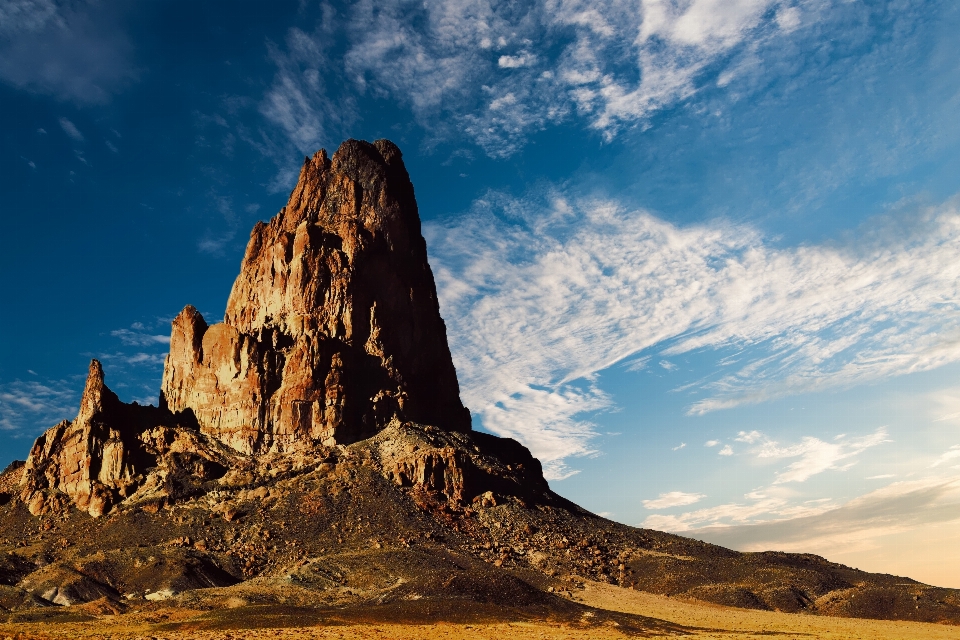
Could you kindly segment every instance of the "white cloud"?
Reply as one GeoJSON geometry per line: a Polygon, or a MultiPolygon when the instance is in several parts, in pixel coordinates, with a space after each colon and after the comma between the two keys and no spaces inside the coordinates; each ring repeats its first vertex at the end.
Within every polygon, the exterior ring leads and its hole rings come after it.
{"type": "MultiPolygon", "coordinates": [[[[201,252],[220,257],[225,256],[225,249],[236,237],[239,226],[239,218],[237,214],[231,197],[223,196],[213,196],[214,207],[221,216],[225,224],[217,229],[208,229],[198,242],[197,247],[201,252]]],[[[254,205],[256,209],[251,209],[250,204],[243,208],[248,213],[254,213],[259,209],[259,205],[254,205]]]]}
{"type": "Polygon", "coordinates": [[[15,380],[9,383],[0,385],[0,430],[26,432],[38,432],[51,426],[64,419],[71,419],[76,415],[79,398],[76,385],[63,380],[57,381],[15,380]]]}
{"type": "Polygon", "coordinates": [[[813,503],[795,504],[791,493],[777,490],[773,488],[762,492],[757,491],[744,496],[751,502],[747,503],[729,503],[673,515],[650,515],[644,521],[641,526],[660,530],[678,532],[688,532],[696,528],[713,525],[726,526],[791,518],[816,514],[834,508],[828,501],[813,503]]]}
{"type": "Polygon", "coordinates": [[[226,245],[233,240],[235,234],[231,229],[218,236],[214,236],[208,233],[206,237],[202,239],[197,243],[197,247],[201,252],[210,254],[216,256],[222,256],[226,245]]]}
{"type": "Polygon", "coordinates": [[[865,478],[867,480],[871,480],[886,479],[895,477],[896,474],[882,474],[878,475],[872,476],[865,478]]]}
{"type": "Polygon", "coordinates": [[[735,439],[737,441],[752,444],[760,440],[764,437],[762,433],[758,431],[754,430],[749,432],[740,431],[735,439]]]}
{"type": "Polygon", "coordinates": [[[796,7],[782,7],[776,14],[775,19],[778,26],[784,31],[789,32],[797,29],[802,22],[800,10],[796,7]]]}
{"type": "Polygon", "coordinates": [[[782,446],[778,443],[765,437],[758,438],[760,445],[748,451],[759,459],[779,459],[800,458],[778,473],[774,484],[793,482],[804,482],[813,476],[828,470],[837,469],[840,462],[854,457],[867,449],[890,441],[885,430],[881,428],[874,433],[865,437],[845,439],[841,442],[828,443],[814,437],[804,437],[799,444],[782,446]]]}
{"type": "Polygon", "coordinates": [[[519,55],[514,56],[506,55],[502,55],[498,60],[498,66],[501,68],[507,68],[512,69],[530,66],[536,63],[537,57],[523,50],[519,55]]]}
{"type": "Polygon", "coordinates": [[[121,371],[129,374],[127,367],[147,367],[153,369],[163,366],[167,353],[125,352],[116,352],[114,353],[99,353],[94,356],[103,363],[106,370],[107,377],[114,381],[112,385],[118,389],[128,386],[125,382],[118,381],[112,374],[116,371],[121,371]]]}
{"type": "MultiPolygon", "coordinates": [[[[798,503],[796,491],[783,485],[790,482],[802,482],[817,474],[833,469],[846,469],[851,465],[839,466],[840,461],[848,460],[869,448],[887,441],[885,430],[879,429],[874,434],[857,438],[850,438],[838,444],[826,443],[816,438],[803,438],[799,444],[782,446],[758,432],[746,433],[757,445],[745,453],[758,459],[787,460],[793,458],[799,458],[777,473],[772,485],[749,492],[744,496],[750,503],[730,503],[669,516],[650,516],[644,521],[643,526],[671,531],[688,531],[695,528],[731,526],[776,521],[815,515],[836,508],[830,498],[804,500],[798,503]]],[[[732,447],[725,445],[718,455],[733,455],[732,447]]],[[[706,444],[714,447],[718,441],[711,441],[706,444]]],[[[885,474],[872,479],[892,477],[885,474]]]]}
{"type": "MultiPolygon", "coordinates": [[[[326,68],[330,63],[327,50],[331,41],[331,24],[323,21],[312,34],[297,28],[289,29],[284,50],[272,44],[268,48],[270,58],[277,65],[277,73],[260,106],[261,113],[283,130],[287,137],[301,153],[311,155],[319,148],[342,138],[345,127],[353,122],[355,109],[350,95],[335,94],[328,82],[326,68]]],[[[287,151],[277,146],[267,135],[255,142],[267,154],[280,159],[287,151]]]]}
{"type": "MultiPolygon", "coordinates": [[[[907,227],[913,232],[884,231],[882,219],[871,221],[871,235],[852,244],[809,245],[783,249],[771,246],[754,229],[718,222],[678,227],[641,210],[628,210],[611,201],[570,199],[553,193],[526,201],[491,194],[476,203],[473,212],[445,224],[431,223],[424,227],[465,401],[493,432],[521,439],[550,464],[589,451],[593,428],[584,415],[611,407],[611,399],[597,386],[595,375],[616,363],[654,349],[666,355],[733,347],[739,358],[693,386],[689,412],[695,414],[936,368],[960,359],[960,215],[954,202],[919,212],[907,227]]],[[[831,451],[851,451],[852,444],[810,442],[799,466],[783,478],[800,478],[815,459],[834,461],[831,451]]]]}
{"type": "Polygon", "coordinates": [[[705,442],[704,446],[707,447],[714,447],[720,444],[720,441],[716,440],[710,440],[706,442],[705,442]]]}
{"type": "Polygon", "coordinates": [[[936,467],[946,462],[960,459],[960,445],[955,445],[945,452],[935,461],[929,466],[932,468],[936,467]]]}
{"type": "Polygon", "coordinates": [[[150,334],[143,331],[143,327],[141,324],[139,327],[135,326],[130,329],[120,329],[111,331],[111,335],[120,339],[124,345],[131,346],[168,345],[170,341],[170,335],[150,334]]]}
{"type": "Polygon", "coordinates": [[[645,370],[652,356],[639,356],[641,357],[632,358],[623,364],[627,371],[633,371],[635,372],[645,370]]]}
{"type": "MultiPolygon", "coordinates": [[[[793,551],[815,552],[846,547],[859,547],[880,536],[944,522],[960,521],[960,476],[896,483],[869,493],[838,507],[817,508],[817,512],[736,526],[685,529],[687,535],[703,540],[745,551],[756,551],[770,549],[793,551]]],[[[718,518],[687,518],[685,522],[710,523],[718,518]]]]}
{"type": "Polygon", "coordinates": [[[316,32],[291,31],[286,52],[273,54],[279,71],[265,102],[265,113],[285,130],[298,145],[320,137],[329,120],[350,109],[330,97],[330,89],[322,83],[325,70],[343,68],[354,89],[378,98],[387,96],[409,107],[431,136],[442,137],[455,132],[468,134],[492,156],[510,156],[531,134],[576,114],[609,140],[620,128],[641,122],[659,110],[695,94],[738,50],[759,48],[801,25],[799,9],[785,9],[774,16],[768,9],[782,5],[781,0],[696,1],[684,3],[644,0],[638,5],[621,1],[539,0],[504,4],[488,0],[430,2],[364,0],[354,3],[342,20],[328,11],[316,32]],[[332,58],[326,47],[334,32],[345,35],[348,47],[342,59],[332,58]]]}
{"type": "Polygon", "coordinates": [[[76,142],[83,142],[84,138],[83,134],[77,128],[72,121],[62,116],[59,121],[61,127],[66,134],[76,142]]]}
{"type": "Polygon", "coordinates": [[[687,445],[687,443],[683,442],[681,444],[677,446],[672,448],[673,451],[676,451],[685,448],[687,445]]]}
{"type": "Polygon", "coordinates": [[[700,501],[706,496],[704,494],[673,491],[674,492],[661,493],[657,499],[647,500],[642,500],[643,504],[646,509],[655,510],[664,509],[673,507],[690,505],[700,501]]]}

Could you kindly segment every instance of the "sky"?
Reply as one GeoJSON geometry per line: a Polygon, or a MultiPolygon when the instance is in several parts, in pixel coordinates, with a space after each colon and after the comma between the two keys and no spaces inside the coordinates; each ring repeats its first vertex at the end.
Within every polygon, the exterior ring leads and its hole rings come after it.
{"type": "Polygon", "coordinates": [[[0,283],[0,465],[25,457],[34,438],[61,419],[75,417],[89,359],[103,361],[108,385],[125,400],[156,404],[172,317],[191,303],[211,322],[220,319],[251,228],[283,207],[304,156],[349,139],[389,138],[400,146],[415,189],[464,402],[474,414],[474,428],[520,440],[541,459],[553,490],[615,521],[670,531],[739,549],[811,552],[855,567],[960,588],[960,48],[960,6],[948,1],[753,0],[511,1],[488,0],[230,3],[9,0],[0,5],[0,283]]]}

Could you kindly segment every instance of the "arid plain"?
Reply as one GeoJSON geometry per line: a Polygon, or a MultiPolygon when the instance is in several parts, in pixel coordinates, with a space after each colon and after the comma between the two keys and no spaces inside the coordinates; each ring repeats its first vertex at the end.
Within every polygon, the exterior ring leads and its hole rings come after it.
{"type": "Polygon", "coordinates": [[[715,640],[767,637],[842,640],[944,640],[960,638],[960,627],[925,623],[855,619],[747,610],[667,597],[625,589],[597,582],[588,582],[572,598],[591,607],[655,618],[678,625],[679,629],[636,633],[621,630],[613,623],[592,624],[588,616],[580,624],[527,621],[501,622],[365,622],[332,613],[323,619],[313,619],[304,627],[293,611],[281,616],[283,626],[241,629],[250,614],[259,615],[262,607],[235,608],[236,617],[188,610],[160,609],[116,615],[92,616],[80,605],[74,614],[91,619],[54,625],[30,622],[0,625],[0,637],[22,639],[65,639],[72,638],[126,640],[238,640],[242,638],[296,638],[304,640],[347,640],[373,638],[411,640],[427,638],[452,639],[468,638],[507,639],[533,638],[578,640],[635,637],[680,637],[715,640]]]}

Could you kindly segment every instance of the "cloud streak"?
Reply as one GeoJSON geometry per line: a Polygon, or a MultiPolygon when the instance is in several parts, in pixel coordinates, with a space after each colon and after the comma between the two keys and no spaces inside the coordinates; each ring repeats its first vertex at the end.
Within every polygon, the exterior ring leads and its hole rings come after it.
{"type": "Polygon", "coordinates": [[[65,117],[61,117],[59,120],[61,127],[66,134],[72,139],[77,142],[83,142],[85,138],[83,135],[74,124],[74,123],[65,117]]]}
{"type": "Polygon", "coordinates": [[[119,329],[110,332],[112,336],[119,338],[124,345],[129,346],[169,345],[170,339],[170,335],[156,335],[147,333],[141,330],[133,329],[119,329]]]}
{"type": "Polygon", "coordinates": [[[76,414],[79,397],[74,385],[65,381],[52,381],[40,382],[33,380],[15,380],[0,387],[0,431],[37,431],[51,426],[63,419],[72,419],[76,414]]]}
{"type": "Polygon", "coordinates": [[[436,138],[466,134],[493,157],[509,156],[523,145],[528,135],[574,117],[609,140],[621,129],[645,122],[651,115],[689,97],[724,76],[728,84],[737,73],[722,71],[729,65],[742,65],[737,57],[748,51],[756,59],[765,47],[816,19],[818,14],[779,0],[738,0],[729,4],[703,0],[681,3],[665,0],[621,1],[542,0],[511,3],[469,0],[414,2],[410,0],[359,1],[340,17],[328,9],[315,32],[291,30],[285,51],[272,51],[278,70],[262,110],[300,147],[313,145],[348,109],[332,97],[357,93],[377,98],[389,97],[412,110],[419,123],[436,138]],[[344,69],[353,86],[333,87],[325,84],[326,69],[344,69]],[[331,45],[339,35],[345,39],[344,52],[334,54],[331,45]]]}
{"type": "MultiPolygon", "coordinates": [[[[934,368],[960,359],[960,214],[954,201],[916,214],[909,234],[883,229],[883,220],[872,220],[871,232],[849,244],[814,245],[783,249],[770,245],[755,229],[720,222],[678,227],[641,210],[631,210],[607,200],[571,200],[555,192],[522,201],[492,193],[476,203],[473,212],[446,224],[427,224],[425,230],[465,400],[492,432],[524,440],[558,477],[564,473],[563,458],[591,453],[592,424],[583,416],[612,407],[612,401],[596,383],[599,372],[647,349],[669,356],[735,347],[743,353],[692,387],[691,415],[804,392],[841,387],[934,368]]],[[[833,448],[848,446],[808,442],[808,461],[833,448]]]]}
{"type": "Polygon", "coordinates": [[[797,459],[783,471],[778,474],[774,484],[781,484],[791,482],[804,482],[813,476],[828,470],[840,468],[840,463],[858,455],[867,449],[890,441],[884,428],[880,428],[874,433],[863,437],[845,439],[841,438],[839,442],[825,442],[817,438],[808,436],[803,438],[799,444],[784,446],[756,432],[749,433],[750,441],[761,441],[759,445],[748,452],[760,459],[797,459]]]}
{"type": "Polygon", "coordinates": [[[824,509],[817,513],[790,518],[782,518],[775,521],[737,526],[687,529],[685,535],[744,551],[776,550],[830,553],[872,545],[881,536],[912,530],[940,523],[960,521],[960,476],[895,483],[850,501],[842,506],[824,509]]]}
{"type": "Polygon", "coordinates": [[[643,504],[646,509],[654,510],[670,508],[680,506],[686,506],[698,502],[706,496],[703,494],[674,491],[660,494],[657,499],[647,500],[642,500],[643,504]]]}

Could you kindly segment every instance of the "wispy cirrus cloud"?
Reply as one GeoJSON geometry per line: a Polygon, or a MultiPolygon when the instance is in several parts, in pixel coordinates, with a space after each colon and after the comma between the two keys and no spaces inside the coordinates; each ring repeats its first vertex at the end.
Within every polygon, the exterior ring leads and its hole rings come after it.
{"type": "Polygon", "coordinates": [[[300,147],[315,145],[323,132],[351,111],[331,97],[359,93],[377,97],[388,97],[411,109],[416,119],[435,137],[466,134],[493,156],[509,156],[525,143],[525,136],[574,117],[609,140],[622,128],[631,126],[719,81],[730,83],[748,52],[752,61],[763,56],[763,47],[819,19],[820,12],[809,2],[798,5],[782,0],[740,0],[730,3],[699,0],[682,3],[666,0],[584,2],[580,0],[537,0],[504,4],[490,0],[431,2],[361,0],[340,16],[327,9],[316,31],[291,30],[285,49],[271,52],[279,70],[262,109],[300,147]],[[324,69],[344,68],[353,85],[330,89],[324,69]],[[342,53],[331,46],[339,35],[345,39],[342,53]]]}
{"type": "Polygon", "coordinates": [[[128,328],[123,328],[111,331],[109,335],[119,338],[123,345],[131,346],[169,345],[170,337],[168,334],[154,334],[149,332],[146,326],[138,322],[132,325],[128,328]]]}
{"type": "Polygon", "coordinates": [[[643,500],[643,504],[646,509],[655,510],[681,506],[687,506],[695,503],[706,497],[704,494],[674,491],[660,494],[657,499],[643,500]]]}
{"type": "Polygon", "coordinates": [[[77,142],[83,142],[85,138],[73,122],[65,117],[61,117],[59,120],[61,127],[66,134],[72,139],[77,142]]]}
{"type": "Polygon", "coordinates": [[[746,453],[759,459],[776,460],[797,459],[777,474],[774,484],[793,482],[804,482],[814,475],[830,470],[843,467],[842,463],[851,459],[868,449],[890,441],[884,428],[879,428],[872,434],[857,438],[837,437],[834,442],[826,442],[818,438],[809,436],[802,438],[801,442],[789,445],[782,445],[755,431],[748,434],[741,432],[739,439],[758,444],[746,453]]]}
{"type": "MultiPolygon", "coordinates": [[[[916,213],[908,235],[896,230],[884,231],[882,219],[871,222],[871,233],[852,242],[777,249],[752,228],[720,222],[679,227],[645,212],[602,200],[571,200],[555,192],[524,201],[493,194],[477,202],[473,212],[446,224],[427,224],[425,229],[465,400],[492,432],[525,441],[558,477],[564,474],[563,458],[590,453],[593,428],[584,415],[612,407],[612,401],[597,384],[598,373],[647,349],[670,355],[735,347],[742,353],[693,386],[689,413],[698,414],[814,390],[840,387],[934,368],[960,359],[960,214],[954,201],[916,213]]],[[[783,478],[800,477],[814,460],[833,465],[849,444],[807,442],[798,467],[783,478]]]]}
{"type": "Polygon", "coordinates": [[[62,380],[24,380],[18,379],[0,386],[0,431],[37,432],[51,426],[64,419],[72,419],[76,414],[79,401],[79,390],[76,383],[62,380]]]}
{"type": "Polygon", "coordinates": [[[934,468],[946,463],[950,463],[955,461],[960,462],[960,445],[954,445],[938,457],[929,467],[934,468]]]}
{"type": "MultiPolygon", "coordinates": [[[[750,446],[739,455],[765,462],[794,461],[776,472],[770,486],[752,491],[744,496],[747,502],[733,502],[671,515],[651,515],[644,521],[643,526],[672,531],[738,526],[812,516],[836,508],[831,499],[803,500],[794,489],[785,487],[785,483],[802,483],[814,476],[832,470],[847,471],[855,462],[854,458],[868,449],[889,441],[885,430],[881,428],[868,435],[853,438],[842,434],[829,443],[814,437],[804,437],[798,443],[782,445],[758,431],[740,432],[735,440],[750,446]]],[[[705,495],[674,493],[661,495],[662,504],[655,499],[653,507],[644,502],[646,508],[663,508],[696,503],[705,495]],[[686,495],[697,495],[697,499],[683,502],[686,495]]],[[[734,455],[730,445],[726,445],[719,455],[734,455]]],[[[892,477],[885,475],[876,478],[892,477]]]]}
{"type": "MultiPolygon", "coordinates": [[[[876,538],[895,533],[922,529],[933,524],[960,521],[960,477],[952,476],[896,483],[854,499],[842,505],[816,508],[813,513],[777,518],[770,521],[731,526],[685,529],[687,535],[710,542],[745,551],[776,550],[833,554],[876,544],[876,538]]],[[[710,522],[709,518],[702,518],[699,522],[710,522]]],[[[748,509],[743,509],[740,513],[747,514],[748,509]]]]}
{"type": "Polygon", "coordinates": [[[705,528],[709,526],[732,526],[787,519],[813,515],[829,510],[835,506],[828,501],[797,502],[795,494],[791,491],[775,487],[764,490],[758,490],[746,495],[744,502],[732,502],[671,515],[653,514],[647,517],[640,526],[671,532],[688,532],[705,528]]]}
{"type": "Polygon", "coordinates": [[[121,27],[114,7],[94,2],[57,2],[53,0],[7,0],[0,4],[0,80],[15,87],[49,95],[81,104],[98,104],[107,102],[114,93],[137,78],[137,71],[132,63],[133,46],[121,27]]]}
{"type": "MultiPolygon", "coordinates": [[[[289,29],[284,47],[268,42],[268,55],[277,68],[272,84],[260,104],[260,112],[270,121],[279,126],[286,136],[302,154],[311,155],[321,146],[341,137],[346,127],[354,121],[356,111],[353,96],[332,84],[336,80],[327,70],[334,63],[330,51],[335,35],[334,14],[327,8],[322,20],[311,33],[298,28],[289,29]]],[[[285,153],[266,137],[255,142],[269,155],[277,157],[285,153]]]]}

